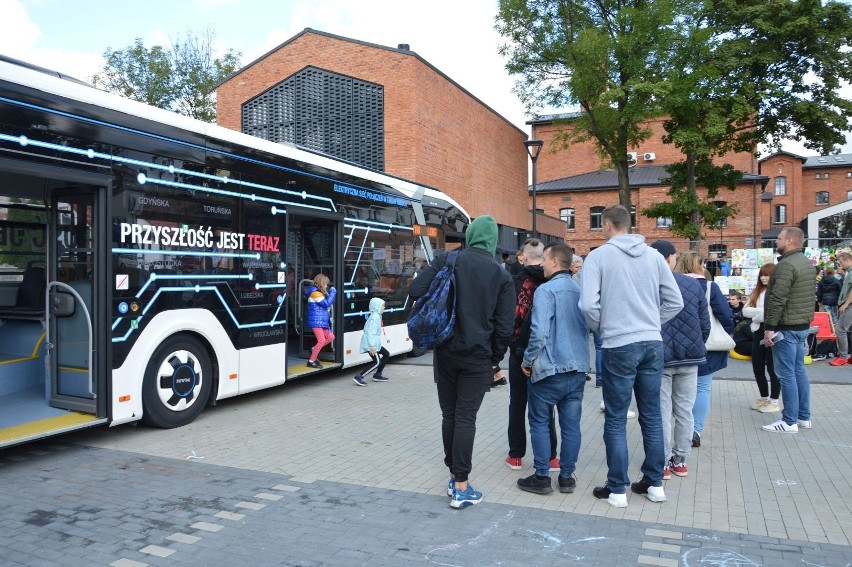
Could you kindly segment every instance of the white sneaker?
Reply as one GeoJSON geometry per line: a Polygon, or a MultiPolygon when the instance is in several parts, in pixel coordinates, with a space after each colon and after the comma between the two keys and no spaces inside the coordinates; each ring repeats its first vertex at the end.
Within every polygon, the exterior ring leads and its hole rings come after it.
{"type": "Polygon", "coordinates": [[[777,412],[781,411],[781,407],[779,402],[775,401],[776,402],[768,401],[756,409],[758,412],[765,413],[777,412]]]}
{"type": "Polygon", "coordinates": [[[798,433],[798,424],[788,425],[783,420],[779,420],[775,422],[768,425],[762,426],[763,431],[775,432],[794,433],[798,433]]]}
{"type": "Polygon", "coordinates": [[[628,506],[628,502],[627,498],[626,493],[617,494],[611,493],[606,501],[612,506],[618,508],[623,508],[628,506]]]}
{"type": "MultiPolygon", "coordinates": [[[[637,415],[636,412],[632,411],[633,410],[628,410],[627,413],[627,419],[636,418],[637,415]]],[[[605,403],[601,400],[600,406],[600,410],[601,412],[605,412],[606,408],[605,407],[605,403]]]]}
{"type": "Polygon", "coordinates": [[[810,420],[798,420],[797,425],[802,428],[807,429],[812,429],[812,421],[810,420]]]}
{"type": "Polygon", "coordinates": [[[647,492],[644,496],[649,500],[653,502],[666,502],[666,496],[663,487],[659,486],[661,487],[649,486],[647,492]]]}

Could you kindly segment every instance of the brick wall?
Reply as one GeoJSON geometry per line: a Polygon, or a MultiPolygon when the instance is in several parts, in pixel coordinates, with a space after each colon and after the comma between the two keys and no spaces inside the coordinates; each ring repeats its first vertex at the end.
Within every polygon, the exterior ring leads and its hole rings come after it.
{"type": "MultiPolygon", "coordinates": [[[[604,207],[618,203],[618,191],[612,190],[537,194],[537,205],[547,215],[559,217],[561,208],[575,208],[575,230],[566,230],[565,239],[580,254],[584,255],[605,242],[602,231],[590,228],[590,211],[592,207],[604,207]]],[[[709,245],[721,243],[728,246],[728,250],[746,247],[747,239],[752,238],[755,231],[759,239],[762,230],[768,228],[767,217],[759,218],[755,230],[753,209],[755,187],[750,184],[740,184],[735,191],[721,190],[716,198],[738,206],[739,214],[727,220],[727,226],[720,228],[705,227],[700,252],[707,254],[709,245]]],[[[667,198],[665,187],[649,187],[633,190],[631,200],[637,211],[635,233],[642,234],[649,243],[659,239],[671,240],[679,250],[689,249],[689,242],[672,234],[670,229],[656,227],[656,219],[643,216],[640,212],[651,205],[667,198]]],[[[756,185],[758,210],[760,210],[760,185],[756,185]]],[[[703,197],[707,194],[701,189],[698,194],[703,197]]]]}
{"type": "MultiPolygon", "coordinates": [[[[603,168],[603,161],[596,151],[594,144],[591,140],[581,143],[571,144],[570,148],[563,148],[552,140],[560,130],[571,130],[570,124],[553,125],[544,123],[532,125],[532,137],[544,141],[543,149],[538,161],[538,176],[540,182],[558,179],[599,170],[603,168]]],[[[662,138],[665,133],[661,119],[647,122],[653,133],[651,137],[637,147],[628,149],[638,153],[637,165],[663,165],[683,161],[683,155],[675,146],[663,143],[662,138]],[[655,159],[651,161],[643,160],[646,153],[655,153],[655,159]]],[[[757,163],[748,152],[727,154],[715,160],[719,164],[728,163],[738,170],[748,172],[757,172],[757,163]]]]}
{"type": "Polygon", "coordinates": [[[217,88],[217,122],[224,127],[241,130],[241,104],[309,65],[383,85],[385,100],[385,169],[388,173],[440,189],[457,201],[472,216],[492,214],[500,224],[526,229],[531,225],[528,202],[527,177],[527,157],[522,144],[527,136],[411,53],[364,44],[307,30],[217,88]]]}

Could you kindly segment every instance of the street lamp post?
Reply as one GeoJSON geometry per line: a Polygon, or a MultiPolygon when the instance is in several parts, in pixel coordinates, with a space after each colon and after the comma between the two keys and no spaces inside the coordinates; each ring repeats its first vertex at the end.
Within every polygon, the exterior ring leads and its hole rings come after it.
{"type": "Polygon", "coordinates": [[[525,140],[524,144],[528,154],[532,161],[532,228],[533,238],[538,238],[537,225],[536,182],[537,184],[536,171],[536,162],[543,145],[543,141],[539,140],[525,140]]]}

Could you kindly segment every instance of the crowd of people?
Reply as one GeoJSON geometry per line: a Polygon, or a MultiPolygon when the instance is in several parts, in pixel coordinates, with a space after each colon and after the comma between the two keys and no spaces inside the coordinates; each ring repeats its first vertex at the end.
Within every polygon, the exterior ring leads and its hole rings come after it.
{"type": "MultiPolygon", "coordinates": [[[[558,472],[557,486],[561,493],[573,493],[578,483],[574,474],[581,444],[580,424],[585,383],[590,367],[589,333],[595,346],[595,385],[602,388],[607,478],[592,494],[616,507],[628,506],[627,489],[654,502],[665,502],[664,480],[688,474],[687,461],[693,447],[699,447],[709,406],[712,376],[726,366],[729,354],[711,338],[717,328],[730,335],[744,325],[750,332],[755,378],[761,396],[751,406],[762,413],[782,411],[780,419],[763,427],[765,431],[791,433],[811,426],[809,384],[804,365],[807,338],[816,299],[815,271],[802,252],[804,234],[795,227],[784,228],[777,239],[778,263],[761,268],[759,284],[746,300],[741,294],[725,295],[706,273],[707,261],[694,251],[678,252],[672,243],[663,240],[647,245],[643,236],[629,233],[630,215],[622,205],[604,208],[601,219],[606,243],[581,259],[565,244],[527,240],[518,253],[519,262],[495,263],[498,228],[491,216],[476,217],[466,233],[467,246],[456,256],[456,330],[452,339],[434,349],[434,374],[442,416],[443,459],[450,472],[446,490],[453,508],[464,508],[482,501],[482,495],[470,482],[477,412],[489,387],[503,375],[498,365],[509,350],[509,406],[506,465],[521,470],[526,453],[526,421],[533,455],[533,474],[517,481],[520,490],[543,494],[554,492],[550,472],[558,472]],[[636,404],[644,452],[640,477],[631,483],[628,473],[627,420],[632,399],[636,404]]],[[[411,298],[422,297],[447,258],[442,254],[411,284],[411,298]]],[[[852,325],[852,290],[844,284],[838,294],[840,320],[846,312],[852,325]]],[[[726,261],[710,260],[720,273],[730,269],[726,261]]],[[[852,256],[839,261],[852,265],[852,256]]]]}

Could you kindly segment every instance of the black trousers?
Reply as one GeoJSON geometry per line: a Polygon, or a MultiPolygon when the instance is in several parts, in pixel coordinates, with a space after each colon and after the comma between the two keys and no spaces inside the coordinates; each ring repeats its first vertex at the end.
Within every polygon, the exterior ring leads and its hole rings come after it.
{"type": "Polygon", "coordinates": [[[379,351],[377,351],[376,355],[370,355],[373,361],[373,365],[364,372],[362,374],[363,378],[367,376],[375,370],[376,376],[381,376],[389,355],[389,351],[382,346],[379,351]]]}
{"type": "MultiPolygon", "coordinates": [[[[528,392],[529,379],[523,373],[521,369],[523,357],[516,355],[510,351],[509,364],[509,408],[508,431],[509,456],[521,458],[525,456],[527,445],[527,433],[526,429],[528,392]]],[[[549,426],[551,446],[550,460],[557,457],[557,436],[555,418],[551,415],[549,426]]]]}
{"type": "Polygon", "coordinates": [[[445,457],[444,462],[457,482],[467,481],[472,468],[472,456],[476,425],[476,417],[484,397],[493,380],[493,372],[489,360],[461,360],[441,354],[437,349],[434,356],[434,373],[440,407],[442,414],[442,435],[445,457]]]}
{"type": "Polygon", "coordinates": [[[752,364],[754,376],[759,389],[761,397],[769,397],[776,400],[779,399],[781,389],[780,382],[775,372],[772,352],[761,343],[766,328],[761,324],[758,330],[754,334],[754,338],[752,356],[752,364]],[[766,375],[767,370],[769,375],[769,383],[767,382],[766,375]]]}

